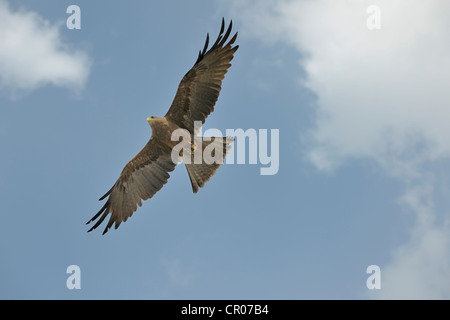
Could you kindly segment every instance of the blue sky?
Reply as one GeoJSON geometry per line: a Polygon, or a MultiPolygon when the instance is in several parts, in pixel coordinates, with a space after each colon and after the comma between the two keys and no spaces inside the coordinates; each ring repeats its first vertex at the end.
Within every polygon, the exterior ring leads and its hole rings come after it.
{"type": "Polygon", "coordinates": [[[117,1],[114,5],[103,1],[0,1],[0,36],[5,45],[0,48],[0,215],[0,299],[301,299],[450,298],[449,162],[450,149],[446,141],[450,99],[447,88],[450,75],[449,46],[444,36],[449,24],[443,13],[449,7],[445,1],[295,1],[175,1],[154,3],[147,1],[117,1]],[[192,67],[207,35],[216,38],[222,17],[233,20],[240,47],[225,78],[215,111],[208,119],[203,129],[280,129],[280,170],[273,176],[260,175],[261,164],[225,164],[198,194],[193,195],[186,169],[178,165],[165,187],[147,202],[124,224],[102,236],[100,229],[87,234],[86,222],[102,207],[97,199],[110,189],[124,166],[146,143],[152,133],[146,119],[150,115],[163,116],[169,107],[182,76],[192,67]],[[381,268],[381,290],[371,291],[366,288],[366,267],[376,264],[381,268]],[[76,3],[81,9],[81,30],[66,29],[67,7],[76,3]],[[66,288],[67,266],[78,265],[81,270],[81,290],[70,290],[66,288]],[[373,3],[381,9],[381,30],[368,30],[366,8],[373,3]]]}

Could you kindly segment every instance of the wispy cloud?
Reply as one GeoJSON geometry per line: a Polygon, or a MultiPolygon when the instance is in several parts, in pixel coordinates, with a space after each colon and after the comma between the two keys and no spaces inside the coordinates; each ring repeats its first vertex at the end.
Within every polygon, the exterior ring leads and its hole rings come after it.
{"type": "Polygon", "coordinates": [[[306,158],[320,170],[330,171],[353,159],[367,159],[374,161],[390,175],[405,183],[405,192],[399,201],[415,214],[416,224],[411,233],[410,241],[394,252],[391,263],[387,268],[379,298],[450,298],[450,283],[439,279],[450,279],[450,237],[447,227],[436,222],[437,211],[433,203],[436,179],[428,179],[432,173],[427,167],[437,160],[447,160],[450,155],[449,135],[450,98],[448,85],[450,81],[450,43],[447,39],[450,22],[446,16],[450,9],[450,2],[443,0],[422,1],[418,0],[372,0],[298,1],[274,0],[265,2],[253,1],[233,1],[234,15],[241,17],[244,31],[268,42],[281,41],[295,47],[303,57],[299,62],[308,77],[302,83],[318,95],[316,125],[308,134],[308,147],[306,158]],[[381,11],[381,30],[368,30],[366,23],[369,15],[366,11],[369,5],[377,5],[381,11]],[[405,285],[405,273],[420,279],[413,284],[405,285]]]}
{"type": "Polygon", "coordinates": [[[61,41],[58,24],[53,24],[31,11],[12,11],[8,4],[5,0],[0,0],[0,83],[2,87],[14,91],[26,91],[50,84],[57,86],[64,86],[78,90],[83,87],[88,77],[90,69],[90,62],[87,54],[78,50],[68,50],[68,46],[61,41]]]}
{"type": "Polygon", "coordinates": [[[175,259],[162,259],[162,265],[166,270],[170,285],[176,287],[180,286],[182,287],[187,286],[193,281],[192,275],[186,268],[181,258],[177,258],[175,259]]]}
{"type": "Polygon", "coordinates": [[[450,219],[449,212],[445,212],[442,221],[440,216],[437,212],[433,200],[435,192],[435,177],[429,175],[419,183],[417,182],[407,188],[404,194],[400,199],[400,203],[416,213],[416,222],[411,231],[410,241],[395,249],[391,262],[382,268],[382,290],[369,293],[372,298],[392,299],[450,299],[450,219]]]}

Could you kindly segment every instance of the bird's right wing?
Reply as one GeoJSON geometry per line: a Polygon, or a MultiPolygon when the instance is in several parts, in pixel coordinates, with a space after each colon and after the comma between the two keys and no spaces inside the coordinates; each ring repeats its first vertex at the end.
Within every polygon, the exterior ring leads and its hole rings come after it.
{"type": "Polygon", "coordinates": [[[164,144],[160,143],[152,137],[145,147],[131,160],[127,163],[120,176],[114,185],[99,201],[108,197],[107,201],[101,209],[87,224],[96,220],[100,215],[100,218],[89,231],[97,228],[110,213],[111,215],[109,221],[103,233],[104,234],[115,224],[116,230],[121,223],[126,221],[136,210],[138,205],[142,205],[141,200],[145,200],[151,198],[156,192],[160,190],[167,181],[169,177],[169,172],[173,171],[176,165],[171,158],[171,148],[164,144]]]}

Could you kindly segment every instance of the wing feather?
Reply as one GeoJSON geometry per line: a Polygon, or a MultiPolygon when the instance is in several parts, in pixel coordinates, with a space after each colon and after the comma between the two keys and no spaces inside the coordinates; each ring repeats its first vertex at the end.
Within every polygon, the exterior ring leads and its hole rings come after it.
{"type": "Polygon", "coordinates": [[[127,163],[120,176],[114,185],[100,200],[102,200],[108,197],[106,202],[100,210],[88,223],[92,222],[99,218],[89,231],[96,229],[105,219],[109,215],[111,216],[103,233],[104,234],[115,224],[116,229],[131,216],[137,209],[137,207],[142,205],[142,200],[146,200],[150,198],[163,187],[170,177],[169,172],[173,171],[176,165],[171,158],[171,148],[151,138],[145,147],[131,160],[127,163]]]}
{"type": "Polygon", "coordinates": [[[214,111],[214,106],[219,96],[223,79],[228,69],[231,65],[231,61],[235,52],[239,46],[232,46],[237,38],[237,33],[226,43],[231,32],[232,26],[232,21],[224,35],[225,25],[224,19],[222,19],[222,25],[218,37],[212,47],[207,51],[209,40],[209,35],[208,33],[203,51],[200,51],[199,56],[196,62],[189,72],[184,76],[179,85],[173,102],[165,117],[179,126],[188,130],[193,134],[197,134],[194,130],[194,121],[199,121],[203,124],[210,113],[214,111]]]}

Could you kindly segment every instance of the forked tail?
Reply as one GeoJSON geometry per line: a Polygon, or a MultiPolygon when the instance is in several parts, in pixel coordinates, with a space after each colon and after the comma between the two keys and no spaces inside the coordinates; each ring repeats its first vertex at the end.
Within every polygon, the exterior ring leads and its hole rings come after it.
{"type": "Polygon", "coordinates": [[[199,159],[194,156],[195,150],[193,147],[192,151],[190,164],[185,162],[186,167],[191,181],[193,192],[197,193],[199,189],[203,187],[208,180],[215,174],[217,170],[223,163],[228,151],[231,148],[230,143],[234,142],[234,138],[226,137],[228,138],[216,137],[208,141],[202,141],[202,157],[200,163],[194,163],[201,159],[199,159]]]}

